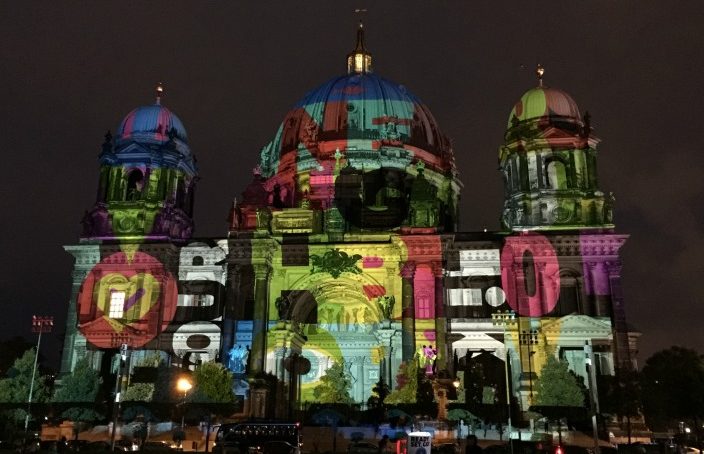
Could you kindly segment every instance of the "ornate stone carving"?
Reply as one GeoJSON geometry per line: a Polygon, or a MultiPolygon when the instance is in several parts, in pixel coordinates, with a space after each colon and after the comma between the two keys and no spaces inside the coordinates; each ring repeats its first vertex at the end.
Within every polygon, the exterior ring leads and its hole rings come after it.
{"type": "Polygon", "coordinates": [[[327,251],[322,256],[313,254],[310,258],[312,265],[311,274],[320,273],[328,273],[337,279],[342,273],[347,272],[355,274],[361,274],[362,270],[355,264],[363,257],[358,254],[350,256],[345,252],[336,248],[327,251]]]}
{"type": "Polygon", "coordinates": [[[395,304],[395,296],[379,296],[376,302],[379,310],[384,320],[390,320],[392,317],[393,311],[395,304]]]}

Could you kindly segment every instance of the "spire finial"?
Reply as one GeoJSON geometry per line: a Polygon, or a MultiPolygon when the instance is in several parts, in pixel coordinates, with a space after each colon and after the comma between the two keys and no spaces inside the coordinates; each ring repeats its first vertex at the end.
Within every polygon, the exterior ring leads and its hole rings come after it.
{"type": "Polygon", "coordinates": [[[160,105],[161,103],[161,98],[164,94],[164,90],[162,82],[158,82],[157,86],[156,87],[156,105],[160,105]]]}
{"type": "Polygon", "coordinates": [[[538,79],[539,86],[542,87],[543,85],[543,75],[545,71],[544,67],[539,63],[538,62],[536,70],[536,74],[538,79]]]}
{"type": "MultiPolygon", "coordinates": [[[[360,19],[357,31],[357,40],[355,49],[347,56],[348,69],[348,73],[364,73],[371,72],[371,55],[366,49],[364,41],[364,25],[362,19],[360,19]]],[[[367,12],[367,9],[355,9],[355,14],[362,14],[367,12]]]]}

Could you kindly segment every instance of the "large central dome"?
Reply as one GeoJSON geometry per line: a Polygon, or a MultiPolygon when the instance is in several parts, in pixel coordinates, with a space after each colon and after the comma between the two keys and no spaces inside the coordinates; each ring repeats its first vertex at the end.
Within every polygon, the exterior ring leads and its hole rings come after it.
{"type": "MultiPolygon", "coordinates": [[[[254,220],[263,207],[274,207],[272,231],[291,233],[302,229],[291,225],[309,225],[307,232],[326,232],[336,235],[346,231],[372,230],[381,231],[424,229],[428,231],[454,231],[456,222],[457,202],[461,185],[458,179],[450,141],[440,130],[432,114],[423,102],[403,86],[372,73],[372,57],[364,45],[364,31],[361,23],[357,33],[357,46],[347,57],[347,74],[333,78],[307,93],[285,116],[272,141],[261,150],[259,167],[255,168],[254,180],[244,193],[242,205],[235,210],[248,230],[264,223],[263,219],[254,220]],[[289,208],[312,210],[319,222],[283,220],[287,215],[295,218],[296,213],[281,214],[275,211],[289,208]]],[[[239,229],[240,222],[233,222],[233,226],[239,229]]]]}
{"type": "Polygon", "coordinates": [[[351,142],[357,142],[353,147],[359,149],[376,150],[384,143],[392,143],[396,146],[413,149],[417,158],[423,160],[427,166],[447,171],[452,165],[451,153],[449,140],[441,132],[430,110],[413,94],[406,87],[369,72],[348,74],[331,79],[305,95],[284,118],[273,141],[263,149],[261,166],[263,174],[267,177],[277,173],[277,167],[284,155],[293,152],[306,150],[314,155],[332,148],[319,145],[335,143],[331,150],[350,148],[351,142]]]}
{"type": "MultiPolygon", "coordinates": [[[[347,55],[347,74],[331,79],[305,95],[285,117],[274,138],[262,151],[260,167],[263,175],[269,177],[279,173],[281,165],[287,162],[305,160],[309,157],[318,162],[331,159],[333,152],[351,151],[349,164],[355,166],[363,156],[365,167],[373,163],[374,153],[385,147],[403,148],[411,158],[443,173],[455,169],[449,140],[441,132],[429,109],[404,86],[372,74],[372,56],[365,47],[363,26],[361,22],[357,34],[357,44],[355,49],[347,55]]],[[[306,170],[299,167],[297,171],[306,170]]]]}

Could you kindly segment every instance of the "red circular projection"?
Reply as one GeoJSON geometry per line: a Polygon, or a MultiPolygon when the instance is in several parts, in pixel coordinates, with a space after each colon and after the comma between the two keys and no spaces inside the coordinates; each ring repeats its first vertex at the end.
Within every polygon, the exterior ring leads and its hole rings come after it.
{"type": "Polygon", "coordinates": [[[98,348],[116,348],[125,343],[132,348],[142,347],[164,330],[173,319],[176,311],[178,292],[176,282],[172,275],[159,260],[148,254],[141,252],[130,254],[119,252],[104,258],[92,269],[84,281],[78,297],[78,327],[89,343],[98,348]]]}
{"type": "Polygon", "coordinates": [[[556,305],[559,297],[560,284],[559,265],[556,252],[549,240],[541,234],[525,234],[519,236],[507,238],[501,253],[501,265],[502,285],[508,304],[518,315],[532,317],[540,317],[552,312],[556,305]]]}

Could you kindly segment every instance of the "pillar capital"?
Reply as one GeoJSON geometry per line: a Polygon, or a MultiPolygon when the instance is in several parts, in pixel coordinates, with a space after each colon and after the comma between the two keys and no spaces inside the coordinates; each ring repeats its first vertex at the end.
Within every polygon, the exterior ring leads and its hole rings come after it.
{"type": "Polygon", "coordinates": [[[271,270],[270,266],[267,264],[254,264],[252,265],[255,275],[255,279],[264,279],[268,278],[268,276],[271,270]]]}
{"type": "Polygon", "coordinates": [[[411,279],[414,277],[416,269],[416,263],[413,261],[407,261],[405,262],[401,262],[400,265],[401,265],[401,269],[400,273],[403,278],[406,278],[411,279]]]}

